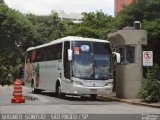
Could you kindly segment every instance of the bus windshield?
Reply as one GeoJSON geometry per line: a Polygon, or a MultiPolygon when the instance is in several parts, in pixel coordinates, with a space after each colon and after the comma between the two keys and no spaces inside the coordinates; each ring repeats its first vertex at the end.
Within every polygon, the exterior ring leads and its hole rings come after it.
{"type": "Polygon", "coordinates": [[[72,73],[73,77],[80,78],[80,79],[95,80],[106,80],[112,78],[111,63],[111,49],[109,43],[101,42],[82,41],[81,41],[76,41],[72,42],[72,48],[74,52],[73,53],[72,69],[72,73]]]}

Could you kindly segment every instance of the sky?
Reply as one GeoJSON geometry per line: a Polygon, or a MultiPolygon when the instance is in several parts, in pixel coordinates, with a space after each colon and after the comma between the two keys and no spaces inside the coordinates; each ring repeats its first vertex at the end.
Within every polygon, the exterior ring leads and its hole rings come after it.
{"type": "Polygon", "coordinates": [[[46,15],[50,14],[52,10],[55,11],[60,11],[62,10],[66,12],[66,13],[70,13],[77,12],[75,13],[90,12],[94,12],[98,10],[102,10],[106,14],[114,16],[114,0],[4,0],[5,2],[9,7],[19,11],[23,13],[32,13],[36,15],[46,15]]]}

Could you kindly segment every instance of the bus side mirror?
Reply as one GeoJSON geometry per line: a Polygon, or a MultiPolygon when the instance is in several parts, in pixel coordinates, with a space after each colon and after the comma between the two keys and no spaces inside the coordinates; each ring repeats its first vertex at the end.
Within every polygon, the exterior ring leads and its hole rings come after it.
{"type": "Polygon", "coordinates": [[[70,49],[68,49],[68,61],[72,61],[72,52],[74,52],[70,49]]]}
{"type": "Polygon", "coordinates": [[[119,53],[115,52],[112,52],[112,54],[116,56],[116,62],[119,63],[121,62],[121,58],[119,53]]]}

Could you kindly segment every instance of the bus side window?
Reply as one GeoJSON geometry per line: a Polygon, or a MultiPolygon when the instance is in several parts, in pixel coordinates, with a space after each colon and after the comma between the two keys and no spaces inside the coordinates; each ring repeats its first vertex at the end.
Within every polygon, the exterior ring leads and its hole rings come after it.
{"type": "Polygon", "coordinates": [[[62,43],[58,43],[60,44],[56,44],[52,46],[52,54],[51,52],[52,56],[52,60],[55,60],[62,59],[62,53],[61,55],[62,51],[62,43]]]}
{"type": "Polygon", "coordinates": [[[47,57],[46,52],[46,48],[42,48],[41,55],[41,61],[46,61],[47,57]]]}
{"type": "Polygon", "coordinates": [[[54,60],[54,55],[52,51],[53,49],[51,45],[48,49],[47,56],[47,60],[54,60]]]}
{"type": "Polygon", "coordinates": [[[64,74],[65,78],[71,79],[70,78],[70,62],[68,60],[68,49],[70,49],[70,43],[71,42],[67,41],[65,42],[64,43],[64,52],[63,57],[64,61],[63,59],[64,69],[64,74]]]}
{"type": "Polygon", "coordinates": [[[36,56],[36,50],[33,50],[32,53],[32,57],[31,58],[32,62],[35,62],[36,56]]]}
{"type": "Polygon", "coordinates": [[[57,48],[58,46],[58,53],[57,51],[58,54],[57,55],[58,59],[62,59],[62,43],[58,44],[57,48]]]}
{"type": "Polygon", "coordinates": [[[29,51],[27,51],[26,63],[30,63],[31,59],[31,52],[29,51]]]}
{"type": "Polygon", "coordinates": [[[36,62],[40,62],[41,60],[41,56],[40,49],[37,49],[37,53],[36,62]]]}

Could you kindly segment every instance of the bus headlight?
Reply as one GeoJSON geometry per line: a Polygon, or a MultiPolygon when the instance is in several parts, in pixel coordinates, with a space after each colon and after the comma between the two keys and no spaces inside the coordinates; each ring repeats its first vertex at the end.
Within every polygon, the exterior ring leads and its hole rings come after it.
{"type": "Polygon", "coordinates": [[[84,85],[79,81],[73,81],[74,84],[79,85],[84,85]]]}
{"type": "Polygon", "coordinates": [[[112,86],[114,84],[111,82],[109,82],[104,85],[106,86],[112,86]]]}

